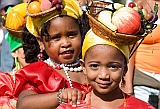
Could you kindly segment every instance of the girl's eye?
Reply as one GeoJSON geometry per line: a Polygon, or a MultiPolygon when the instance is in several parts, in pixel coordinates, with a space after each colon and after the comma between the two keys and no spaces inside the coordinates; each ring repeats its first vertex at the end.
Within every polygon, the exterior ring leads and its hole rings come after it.
{"type": "Polygon", "coordinates": [[[57,41],[60,40],[60,36],[56,35],[55,36],[51,36],[50,39],[53,40],[57,41]]]}
{"type": "Polygon", "coordinates": [[[70,32],[67,34],[69,35],[67,36],[72,38],[77,36],[79,34],[76,32],[70,32]]]}
{"type": "Polygon", "coordinates": [[[119,67],[115,65],[111,65],[113,66],[109,66],[109,68],[116,69],[120,68],[119,67]]]}
{"type": "Polygon", "coordinates": [[[93,69],[98,69],[99,65],[97,64],[90,64],[89,67],[93,69]]]}
{"type": "Polygon", "coordinates": [[[111,63],[113,64],[109,64],[108,67],[109,69],[113,70],[117,70],[121,68],[121,65],[117,63],[111,63]]]}

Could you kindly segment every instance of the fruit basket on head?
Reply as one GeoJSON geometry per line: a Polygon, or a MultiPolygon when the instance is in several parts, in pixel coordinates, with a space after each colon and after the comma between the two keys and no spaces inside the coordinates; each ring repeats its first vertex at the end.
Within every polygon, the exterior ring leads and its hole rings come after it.
{"type": "Polygon", "coordinates": [[[61,9],[65,8],[64,7],[62,3],[64,1],[62,0],[29,0],[28,3],[26,12],[28,16],[33,17],[31,18],[36,18],[36,17],[40,18],[41,17],[48,16],[53,13],[56,12],[57,12],[61,13],[61,9]]]}
{"type": "Polygon", "coordinates": [[[28,16],[27,19],[26,27],[30,33],[34,35],[35,37],[39,37],[40,35],[41,26],[46,22],[51,19],[55,17],[60,15],[64,15],[69,14],[66,11],[67,9],[71,7],[72,8],[74,6],[75,2],[75,0],[29,0],[27,5],[26,12],[28,16]],[[73,6],[69,4],[72,3],[73,3],[73,6]],[[66,6],[67,5],[69,6],[66,6]]]}
{"type": "Polygon", "coordinates": [[[25,26],[26,22],[26,15],[27,17],[26,13],[26,9],[27,3],[21,3],[17,5],[16,5],[13,7],[8,8],[7,13],[6,15],[2,17],[2,22],[4,26],[8,31],[12,36],[13,34],[13,36],[21,38],[22,36],[23,27],[25,26]]]}
{"type": "Polygon", "coordinates": [[[136,4],[135,2],[132,2],[126,6],[122,5],[124,4],[116,3],[112,3],[101,1],[92,1],[91,3],[87,5],[87,14],[89,19],[89,23],[91,28],[94,33],[100,37],[119,45],[133,45],[133,49],[136,44],[137,41],[141,40],[139,44],[135,50],[136,50],[145,37],[146,36],[150,33],[151,33],[154,28],[158,25],[154,24],[157,19],[157,17],[158,5],[156,4],[155,3],[154,10],[151,10],[151,13],[153,17],[149,19],[146,19],[143,10],[141,9],[135,10],[137,9],[132,7],[134,6],[132,5],[130,7],[130,4],[134,4],[136,8],[136,4]]]}

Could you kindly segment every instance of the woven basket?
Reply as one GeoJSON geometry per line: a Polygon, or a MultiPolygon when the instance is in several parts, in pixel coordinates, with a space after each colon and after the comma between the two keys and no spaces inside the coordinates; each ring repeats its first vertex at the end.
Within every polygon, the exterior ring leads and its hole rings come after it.
{"type": "Polygon", "coordinates": [[[5,27],[11,35],[16,36],[14,37],[22,38],[22,30],[16,30],[9,28],[5,26],[5,27]]]}
{"type": "Polygon", "coordinates": [[[52,7],[51,9],[39,12],[39,13],[32,14],[28,12],[28,7],[29,3],[30,3],[35,0],[29,0],[27,7],[27,8],[26,12],[28,16],[35,17],[43,17],[47,15],[51,15],[50,14],[55,12],[56,11],[56,7],[52,7]]]}
{"type": "Polygon", "coordinates": [[[97,20],[98,14],[101,10],[102,10],[109,4],[111,3],[103,2],[93,2],[90,7],[88,12],[87,13],[89,19],[89,23],[92,30],[95,34],[102,38],[110,41],[116,44],[123,45],[131,45],[135,43],[139,40],[143,38],[148,34],[146,33],[145,33],[142,35],[137,36],[135,35],[131,35],[123,34],[116,32],[113,31],[99,21],[97,20]]]}
{"type": "Polygon", "coordinates": [[[17,30],[10,28],[5,25],[5,18],[2,18],[2,21],[3,25],[11,35],[16,36],[14,37],[22,38],[22,31],[23,27],[20,28],[22,29],[17,30]]]}

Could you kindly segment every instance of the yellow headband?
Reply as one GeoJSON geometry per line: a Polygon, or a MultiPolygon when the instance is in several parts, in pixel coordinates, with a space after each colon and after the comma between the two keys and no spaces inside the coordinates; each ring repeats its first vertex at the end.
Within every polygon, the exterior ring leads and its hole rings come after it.
{"type": "MultiPolygon", "coordinates": [[[[39,35],[39,34],[42,24],[58,16],[59,16],[59,15],[57,12],[56,9],[52,14],[42,17],[32,17],[28,16],[27,19],[26,26],[30,33],[31,33],[35,36],[38,37],[39,35]]],[[[74,18],[77,19],[81,16],[82,16],[83,13],[79,5],[77,0],[63,0],[62,4],[64,5],[64,9],[63,9],[61,14],[60,14],[61,15],[66,15],[74,18]]]]}
{"type": "Polygon", "coordinates": [[[84,61],[84,57],[87,50],[93,46],[100,44],[106,44],[114,47],[118,49],[123,53],[127,60],[127,63],[129,61],[129,57],[131,48],[131,45],[117,45],[113,43],[103,39],[99,37],[92,32],[92,30],[89,30],[86,35],[83,43],[82,50],[82,58],[84,61]]]}

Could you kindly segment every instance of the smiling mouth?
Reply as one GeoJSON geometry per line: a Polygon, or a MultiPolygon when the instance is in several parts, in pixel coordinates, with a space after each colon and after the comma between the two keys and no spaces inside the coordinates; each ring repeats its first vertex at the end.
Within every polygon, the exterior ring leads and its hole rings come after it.
{"type": "Polygon", "coordinates": [[[107,88],[112,84],[110,83],[97,83],[99,87],[103,88],[107,88]]]}

